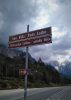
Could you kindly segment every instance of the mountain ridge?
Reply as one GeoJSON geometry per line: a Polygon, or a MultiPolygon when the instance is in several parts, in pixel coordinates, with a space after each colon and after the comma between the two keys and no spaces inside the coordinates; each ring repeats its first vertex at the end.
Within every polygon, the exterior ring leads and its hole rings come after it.
{"type": "MultiPolygon", "coordinates": [[[[6,46],[7,45],[0,44],[0,54],[2,54],[11,58],[18,57],[20,56],[24,58],[24,60],[26,56],[26,52],[24,52],[21,50],[15,49],[11,49],[6,46]]],[[[70,73],[71,68],[69,67],[71,67],[71,63],[67,62],[66,62],[64,66],[59,66],[59,64],[56,60],[55,62],[50,62],[52,66],[49,67],[52,67],[53,65],[53,69],[55,69],[61,74],[68,77],[71,77],[71,71],[70,73]],[[57,66],[60,68],[58,70],[54,67],[57,66]],[[68,67],[69,69],[70,70],[67,69],[68,67]],[[66,68],[66,66],[67,66],[67,67],[66,68]]],[[[32,62],[33,65],[36,61],[30,54],[29,52],[29,58],[30,62],[32,62]]],[[[47,67],[48,64],[49,63],[45,64],[47,67]]],[[[30,64],[30,66],[31,66],[31,65],[30,64]]]]}

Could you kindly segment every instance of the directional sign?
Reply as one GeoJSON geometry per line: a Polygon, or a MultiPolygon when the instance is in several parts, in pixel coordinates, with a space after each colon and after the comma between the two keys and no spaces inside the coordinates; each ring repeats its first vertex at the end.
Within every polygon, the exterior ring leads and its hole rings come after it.
{"type": "Polygon", "coordinates": [[[52,43],[52,36],[51,31],[51,27],[46,28],[42,29],[41,29],[29,32],[16,35],[12,36],[9,37],[9,47],[11,48],[22,47],[34,45],[38,44],[51,43],[52,43]]]}
{"type": "Polygon", "coordinates": [[[19,68],[19,75],[22,76],[26,74],[27,73],[25,69],[21,68],[20,70],[19,68]]]}

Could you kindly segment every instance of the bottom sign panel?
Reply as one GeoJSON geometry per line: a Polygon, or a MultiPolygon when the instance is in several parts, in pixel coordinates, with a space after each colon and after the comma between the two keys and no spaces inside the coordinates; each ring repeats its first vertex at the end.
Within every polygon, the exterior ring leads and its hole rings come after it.
{"type": "Polygon", "coordinates": [[[25,69],[19,69],[19,76],[22,76],[26,74],[27,73],[25,69]]]}
{"type": "Polygon", "coordinates": [[[9,46],[10,48],[23,47],[34,45],[47,43],[52,43],[52,41],[51,37],[50,37],[46,36],[48,37],[43,37],[41,38],[28,40],[20,42],[12,43],[9,44],[9,46]]]}

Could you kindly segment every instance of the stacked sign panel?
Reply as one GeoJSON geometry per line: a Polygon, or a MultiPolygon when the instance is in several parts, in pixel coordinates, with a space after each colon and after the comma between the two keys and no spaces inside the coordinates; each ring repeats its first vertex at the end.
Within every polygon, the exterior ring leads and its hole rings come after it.
{"type": "Polygon", "coordinates": [[[51,27],[46,28],[33,31],[20,34],[12,36],[9,37],[9,47],[11,48],[22,47],[34,45],[38,44],[51,43],[52,41],[51,27]]]}

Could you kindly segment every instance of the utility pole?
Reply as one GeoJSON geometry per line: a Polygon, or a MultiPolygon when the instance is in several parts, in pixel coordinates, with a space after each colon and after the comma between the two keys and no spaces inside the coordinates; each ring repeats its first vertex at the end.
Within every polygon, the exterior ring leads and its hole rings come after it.
{"type": "MultiPolygon", "coordinates": [[[[26,61],[25,68],[26,72],[25,77],[25,81],[24,94],[24,100],[27,100],[27,84],[28,80],[27,82],[28,76],[27,72],[28,70],[28,45],[26,48],[26,61]]],[[[29,32],[29,25],[27,25],[27,32],[29,32]]]]}

